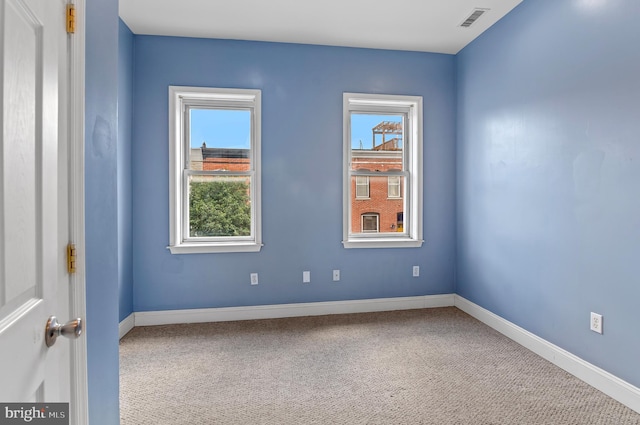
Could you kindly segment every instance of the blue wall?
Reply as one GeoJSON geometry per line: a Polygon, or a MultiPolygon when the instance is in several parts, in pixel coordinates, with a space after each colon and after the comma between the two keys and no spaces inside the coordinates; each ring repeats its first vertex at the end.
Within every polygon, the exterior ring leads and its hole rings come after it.
{"type": "Polygon", "coordinates": [[[640,52],[634,44],[640,37],[637,19],[640,14],[640,3],[635,0],[601,1],[527,0],[458,55],[457,212],[458,218],[457,293],[629,382],[640,387],[640,334],[637,327],[640,322],[640,260],[640,52]],[[589,331],[589,312],[604,314],[604,335],[589,331]]]}
{"type": "Polygon", "coordinates": [[[135,36],[133,182],[134,311],[257,305],[450,293],[454,290],[455,216],[455,58],[448,55],[271,43],[144,36],[135,36]],[[263,249],[260,253],[173,255],[166,249],[169,239],[168,160],[168,85],[252,88],[262,89],[263,249]],[[356,92],[419,95],[424,96],[424,207],[425,245],[418,249],[343,249],[342,244],[342,92],[356,92]],[[331,283],[331,269],[342,269],[341,283],[331,283]],[[302,285],[302,270],[311,270],[312,284],[302,285]],[[250,272],[260,273],[260,285],[249,286],[250,272]],[[421,277],[411,277],[411,265],[421,265],[421,277]]]}
{"type": "Polygon", "coordinates": [[[118,356],[118,284],[119,278],[118,255],[118,225],[117,150],[118,132],[117,109],[118,81],[118,4],[116,0],[94,0],[86,2],[86,13],[85,154],[86,287],[88,376],[89,417],[91,425],[112,424],[119,423],[118,387],[119,383],[118,356]]]}
{"type": "Polygon", "coordinates": [[[133,110],[133,64],[134,56],[133,43],[134,35],[121,19],[119,23],[118,58],[118,118],[117,171],[118,213],[118,277],[119,299],[119,320],[121,321],[133,312],[133,263],[132,240],[132,200],[131,153],[133,110]]]}

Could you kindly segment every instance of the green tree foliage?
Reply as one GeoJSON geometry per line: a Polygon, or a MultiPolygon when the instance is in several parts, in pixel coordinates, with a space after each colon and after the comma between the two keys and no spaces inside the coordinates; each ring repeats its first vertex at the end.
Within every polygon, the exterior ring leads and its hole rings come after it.
{"type": "Polygon", "coordinates": [[[250,236],[251,210],[249,194],[249,186],[247,182],[227,181],[211,181],[209,182],[192,182],[190,189],[190,211],[190,236],[195,237],[232,236],[250,236]]]}

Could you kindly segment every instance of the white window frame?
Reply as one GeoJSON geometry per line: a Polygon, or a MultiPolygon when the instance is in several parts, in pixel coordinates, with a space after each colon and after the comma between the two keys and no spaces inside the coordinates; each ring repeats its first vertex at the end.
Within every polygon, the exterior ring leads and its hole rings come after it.
{"type": "Polygon", "coordinates": [[[348,248],[399,248],[422,247],[423,241],[423,101],[421,96],[363,94],[364,93],[343,93],[343,247],[348,248]],[[352,194],[352,176],[373,174],[369,171],[352,170],[351,121],[351,113],[388,114],[405,114],[405,132],[403,142],[403,171],[375,172],[375,176],[398,176],[406,178],[401,197],[404,203],[403,232],[375,233],[359,233],[351,232],[351,199],[357,199],[352,194]]]}
{"type": "Polygon", "coordinates": [[[237,89],[198,87],[169,86],[169,102],[170,202],[170,242],[168,247],[172,254],[210,253],[227,252],[257,252],[262,248],[261,218],[261,91],[252,89],[237,89]],[[250,153],[251,171],[239,173],[214,171],[209,173],[217,175],[226,174],[230,176],[239,175],[246,175],[250,180],[251,220],[251,235],[239,237],[220,237],[198,238],[189,237],[188,208],[188,178],[196,174],[206,174],[208,172],[189,170],[190,155],[188,120],[188,110],[195,107],[225,109],[247,109],[252,111],[250,153]]]}

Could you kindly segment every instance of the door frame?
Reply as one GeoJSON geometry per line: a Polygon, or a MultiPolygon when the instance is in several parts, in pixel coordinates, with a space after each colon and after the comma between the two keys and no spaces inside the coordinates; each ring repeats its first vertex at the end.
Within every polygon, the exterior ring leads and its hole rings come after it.
{"type": "MultiPolygon", "coordinates": [[[[69,127],[69,189],[70,239],[76,246],[76,273],[70,276],[70,317],[86,318],[85,229],[85,177],[84,173],[85,135],[85,12],[86,0],[72,0],[68,2],[75,6],[76,14],[76,24],[75,33],[69,36],[69,71],[70,75],[68,111],[69,127]]],[[[71,343],[70,416],[75,419],[75,425],[89,424],[88,402],[87,343],[86,335],[71,343]]]]}

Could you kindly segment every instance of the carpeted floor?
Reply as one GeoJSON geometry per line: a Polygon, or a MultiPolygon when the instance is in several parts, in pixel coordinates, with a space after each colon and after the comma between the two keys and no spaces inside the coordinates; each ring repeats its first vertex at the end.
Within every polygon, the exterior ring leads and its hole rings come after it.
{"type": "Polygon", "coordinates": [[[202,324],[137,327],[120,341],[121,377],[121,425],[240,424],[510,424],[640,424],[640,415],[589,386],[459,310],[451,308],[202,324]]]}

